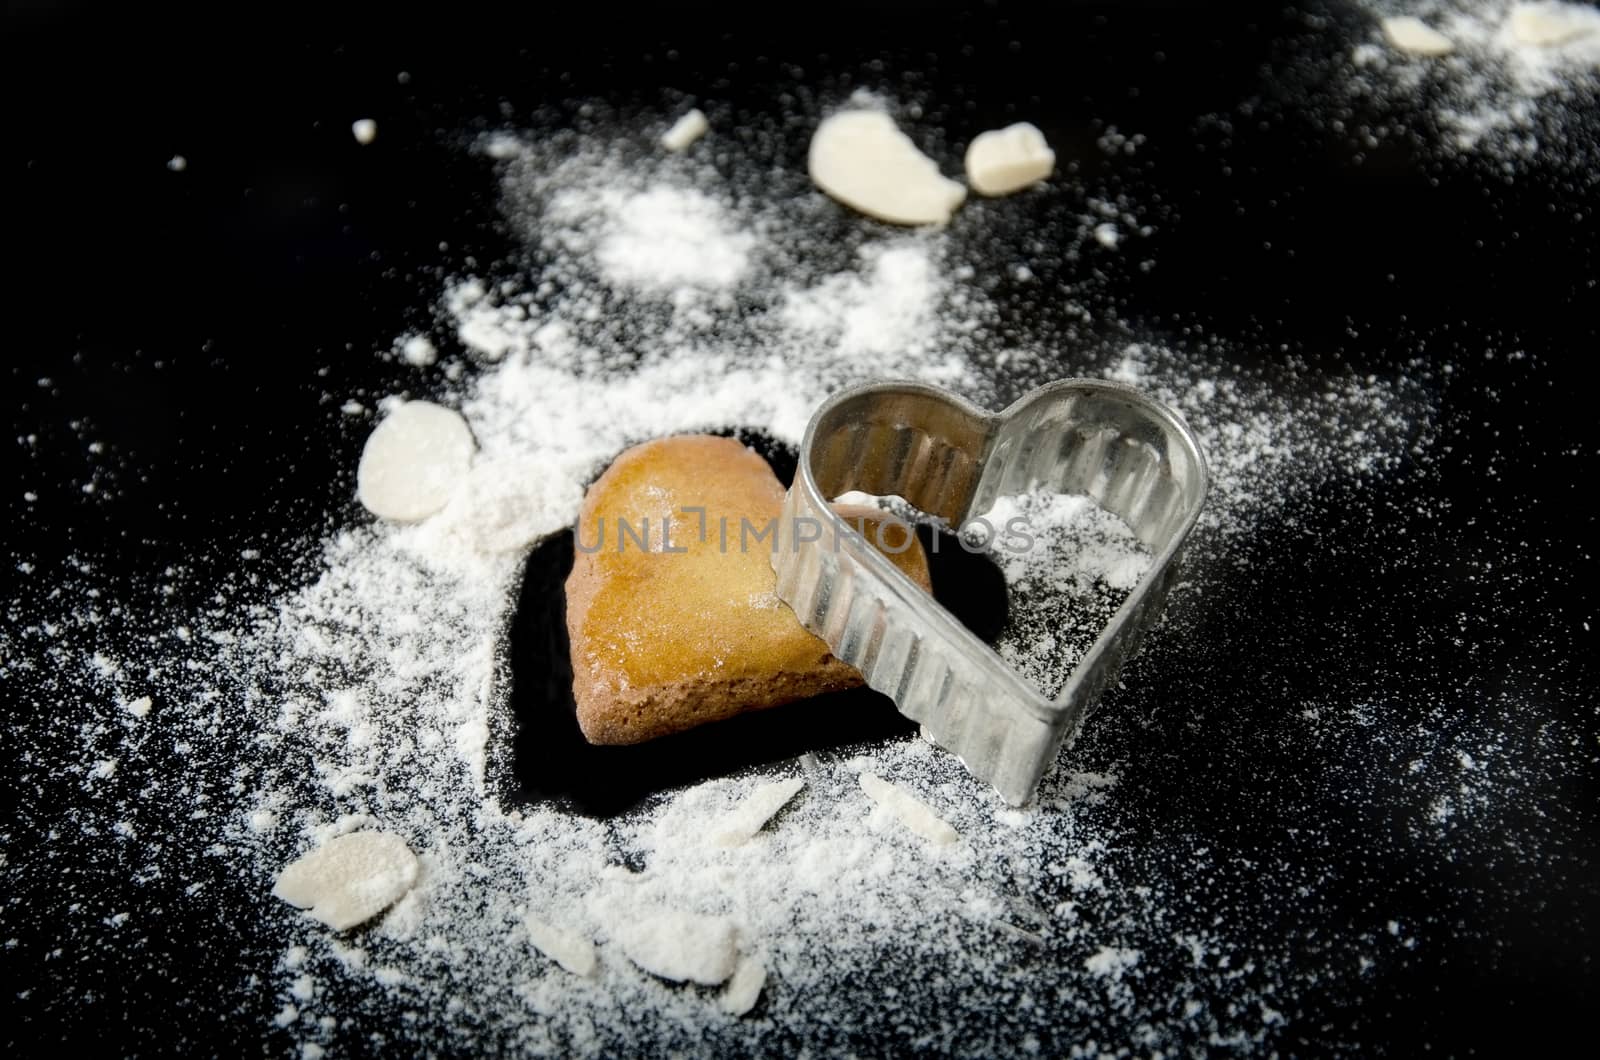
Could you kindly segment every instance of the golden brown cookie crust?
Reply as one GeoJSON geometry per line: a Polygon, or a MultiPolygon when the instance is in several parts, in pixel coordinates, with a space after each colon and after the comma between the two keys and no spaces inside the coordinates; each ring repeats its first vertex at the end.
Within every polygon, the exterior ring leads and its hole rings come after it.
{"type": "MultiPolygon", "coordinates": [[[[824,642],[805,630],[777,596],[770,560],[771,539],[753,536],[781,516],[784,489],[762,457],[734,439],[689,434],[647,442],[623,452],[587,492],[580,512],[575,563],[565,587],[578,722],[588,741],[598,744],[632,744],[738,714],[863,684],[860,674],[832,656],[824,642]],[[619,528],[624,521],[648,547],[628,535],[618,549],[619,528]],[[670,519],[670,552],[664,551],[664,523],[670,519]],[[705,508],[704,538],[699,515],[682,509],[705,508]],[[752,526],[740,548],[741,519],[752,526]]],[[[889,557],[924,588],[930,587],[926,557],[914,539],[910,547],[889,557]]],[[[875,508],[840,508],[850,521],[885,519],[875,508]]],[[[891,548],[899,547],[901,531],[891,526],[884,537],[891,548]]]]}

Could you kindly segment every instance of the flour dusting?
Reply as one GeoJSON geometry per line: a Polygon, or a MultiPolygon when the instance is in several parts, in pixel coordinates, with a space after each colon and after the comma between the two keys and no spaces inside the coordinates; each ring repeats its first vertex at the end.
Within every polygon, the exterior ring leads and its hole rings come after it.
{"type": "MultiPolygon", "coordinates": [[[[1455,713],[1510,690],[1421,698],[1332,674],[1326,696],[1291,704],[1256,674],[1272,652],[1235,641],[1219,610],[1294,582],[1260,566],[1268,542],[1302,545],[1300,521],[1337,509],[1353,548],[1399,483],[1426,482],[1444,450],[1439,399],[1449,367],[1430,357],[1383,375],[1315,364],[1291,353],[1248,371],[1224,342],[1095,324],[1108,313],[1093,281],[1049,292],[1073,327],[1070,343],[1014,312],[989,277],[1044,284],[1043,243],[1077,255],[1129,249],[1158,212],[1108,185],[1067,182],[963,213],[946,231],[902,233],[848,217],[775,161],[793,130],[775,121],[717,141],[717,164],[653,149],[666,115],[590,121],[582,137],[497,132],[471,144],[521,249],[508,260],[465,264],[433,291],[435,327],[409,331],[381,356],[418,376],[405,394],[331,394],[330,429],[362,438],[397,401],[424,397],[464,417],[478,452],[442,512],[414,525],[388,525],[347,505],[270,576],[248,555],[217,582],[181,566],[114,578],[87,552],[59,570],[26,569],[3,639],[6,674],[27,673],[40,690],[31,708],[71,710],[64,746],[26,743],[17,782],[41,793],[83,786],[46,846],[116,865],[118,884],[174,876],[248,900],[270,936],[240,1010],[306,1056],[373,1047],[516,1054],[781,1049],[814,1038],[845,1052],[892,1040],[917,1053],[1160,1052],[1203,1041],[1220,1048],[1339,1046],[1341,1031],[1305,1025],[1306,997],[1365,993],[1369,968],[1402,963],[1416,939],[1456,933],[1450,917],[1338,904],[1334,877],[1250,864],[1187,805],[1151,805],[1151,779],[1183,766],[1225,791],[1282,747],[1308,746],[1338,765],[1324,778],[1364,813],[1382,793],[1424,794],[1430,811],[1404,823],[1408,857],[1445,866],[1523,807],[1560,838],[1547,781],[1579,756],[1560,720],[1507,700],[1474,715],[1528,720],[1528,729],[1462,727],[1455,713]],[[792,448],[816,404],[843,386],[890,376],[935,382],[994,409],[1056,374],[1113,378],[1178,407],[1201,439],[1213,489],[1162,626],[1027,808],[1009,809],[951,756],[913,736],[807,755],[782,767],[673,787],[610,819],[503,799],[495,766],[509,731],[504,643],[528,551],[570,526],[585,486],[628,444],[677,431],[753,430],[792,448]],[[415,882],[366,928],[335,933],[268,895],[278,871],[331,839],[369,831],[395,836],[416,858],[415,882]],[[1181,755],[1183,726],[1231,726],[1240,749],[1224,781],[1181,755]],[[1188,692],[1193,674],[1226,674],[1239,699],[1197,702],[1188,692]],[[897,991],[866,991],[883,961],[929,971],[897,991]],[[350,1015],[395,1037],[351,1042],[350,1015]],[[1292,937],[1274,917],[1285,908],[1318,930],[1292,937]],[[1243,893],[1255,904],[1218,914],[1219,896],[1243,893]]],[[[998,560],[1020,596],[1002,651],[1018,665],[1065,673],[1099,619],[1059,620],[1063,596],[1114,600],[1150,563],[1126,529],[1078,498],[1025,494],[997,505],[992,517],[1021,517],[1050,549],[998,560]]],[[[59,908],[60,950],[140,928],[137,904],[77,897],[59,908]]],[[[1309,828],[1290,790],[1262,827],[1309,828]]],[[[1117,133],[1107,149],[1127,166],[1141,138],[1117,133]]],[[[1505,587],[1493,556],[1477,556],[1486,585],[1505,587]]]]}

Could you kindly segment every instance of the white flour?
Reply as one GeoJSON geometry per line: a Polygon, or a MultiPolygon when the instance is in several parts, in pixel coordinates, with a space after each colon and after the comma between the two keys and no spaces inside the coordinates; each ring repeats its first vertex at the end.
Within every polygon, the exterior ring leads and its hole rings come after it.
{"type": "Polygon", "coordinates": [[[633,193],[602,185],[598,188],[574,188],[561,191],[551,201],[546,215],[559,232],[563,250],[592,253],[606,281],[616,287],[648,292],[668,293],[685,290],[726,288],[737,282],[748,266],[754,236],[728,227],[729,219],[716,202],[695,189],[661,184],[633,193]]]}
{"type": "Polygon", "coordinates": [[[1005,575],[1011,596],[1008,617],[995,645],[1000,654],[1046,696],[1057,696],[1078,660],[1092,645],[1126,597],[1153,563],[1153,556],[1122,521],[1085,496],[1056,494],[1041,490],[1028,494],[1000,497],[983,516],[999,538],[991,553],[1005,575]],[[1025,528],[1026,539],[1009,540],[1005,529],[1014,525],[1025,528]]]}
{"type": "MultiPolygon", "coordinates": [[[[481,448],[470,481],[433,520],[402,528],[346,513],[284,584],[258,585],[245,556],[233,581],[205,588],[191,618],[153,630],[137,606],[105,593],[89,560],[68,571],[13,635],[59,695],[103,704],[76,734],[87,808],[68,811],[84,842],[108,846],[132,880],[195,863],[241,877],[279,938],[262,1030],[277,1026],[310,1056],[348,1043],[347,1016],[397,1028],[429,1050],[544,1053],[770,1049],[798,1041],[896,1040],[906,1049],[991,1055],[1040,1048],[1039,1027],[1094,1018],[1116,1040],[1083,1048],[1152,1051],[1186,1040],[1249,1046],[1293,1018],[1296,995],[1360,982],[1354,953],[1377,961],[1403,942],[1375,921],[1351,926],[1322,964],[1253,922],[1219,922],[1189,904],[1195,879],[1239,880],[1231,861],[1154,829],[1137,808],[1145,775],[1136,732],[1099,720],[1047,778],[1035,806],[1011,810],[949,756],[916,738],[801,759],[793,800],[743,844],[718,843],[775,778],[741,775],[668,792],[609,822],[545,806],[502,806],[492,794],[491,744],[508,730],[498,653],[527,545],[570,524],[584,484],[627,444],[671,432],[750,426],[793,445],[817,401],[842,385],[885,376],[926,378],[993,406],[1058,372],[1131,381],[1182,409],[1201,438],[1213,473],[1212,497],[1150,664],[1129,669],[1123,712],[1183,711],[1206,725],[1205,704],[1140,698],[1140,687],[1160,687],[1162,652],[1208,665],[1205,592],[1244,572],[1263,535],[1282,534],[1330,482],[1368,491],[1429,449],[1433,428],[1426,363],[1410,379],[1315,371],[1286,353],[1276,374],[1232,372],[1225,351],[1089,337],[1065,344],[998,317],[974,258],[997,245],[991,232],[892,233],[860,225],[838,241],[818,238],[834,207],[753,156],[721,176],[683,156],[625,161],[614,143],[648,134],[618,127],[579,149],[499,135],[482,146],[500,167],[507,215],[526,239],[530,257],[452,280],[440,295],[441,328],[405,359],[445,380],[428,398],[461,411],[481,448]],[[365,829],[401,835],[421,864],[416,886],[369,931],[336,936],[267,896],[283,864],[328,838],[365,829]],[[935,844],[875,812],[859,776],[889,780],[961,838],[935,844]],[[914,989],[863,992],[885,960],[929,971],[914,989]],[[661,981],[634,961],[677,978],[732,982],[727,992],[661,981]],[[170,754],[197,767],[186,776],[151,767],[170,754]],[[71,636],[104,645],[87,663],[71,636]],[[1042,954],[1070,954],[1036,977],[1042,954]]],[[[1137,578],[1139,552],[1103,525],[1068,565],[1008,572],[1045,590],[1137,578]]],[[[1474,743],[1472,770],[1419,752],[1418,784],[1438,772],[1445,811],[1418,828],[1463,827],[1465,780],[1522,752],[1474,743]]],[[[1290,735],[1366,751],[1348,702],[1284,714],[1290,735]]],[[[138,924],[133,906],[65,921],[80,940],[138,924]]],[[[1066,536],[1085,512],[1045,498],[1026,513],[1066,536]]],[[[156,599],[191,591],[184,572],[171,569],[137,591],[156,599]]],[[[1057,219],[1062,244],[1089,242],[1098,218],[1057,219]]],[[[1307,915],[1322,914],[1311,882],[1287,881],[1307,915]]],[[[56,767],[42,751],[20,784],[56,767]]],[[[1029,259],[1025,242],[1005,249],[1007,267],[1029,259]]]]}
{"type": "MultiPolygon", "coordinates": [[[[813,763],[806,793],[775,827],[734,850],[709,842],[756,780],[710,782],[611,827],[546,808],[506,812],[484,798],[485,744],[495,706],[493,655],[516,572],[516,555],[486,554],[451,529],[480,521],[475,510],[416,528],[359,527],[333,540],[323,579],[290,600],[271,637],[311,702],[276,722],[344,812],[368,813],[405,832],[428,866],[415,894],[377,930],[388,961],[425,995],[437,939],[461,950],[478,1017],[580,1047],[670,1023],[697,1026],[718,1019],[711,997],[661,984],[620,959],[616,942],[641,930],[668,952],[694,943],[659,939],[658,925],[693,916],[736,925],[743,946],[766,953],[765,1018],[804,1023],[879,934],[945,964],[986,937],[1026,948],[1043,932],[1105,944],[1069,913],[1033,907],[1025,879],[1070,856],[1085,881],[1097,881],[1094,847],[1071,840],[1075,807],[1104,797],[1108,781],[1058,769],[1033,811],[1008,811],[954,761],[919,741],[878,748],[860,762],[813,763]],[[900,829],[872,828],[857,772],[907,784],[970,842],[941,850],[900,829]],[[526,914],[600,942],[601,970],[593,986],[545,969],[514,930],[526,914]],[[368,676],[342,696],[325,696],[351,670],[368,676]],[[524,1003],[544,1014],[538,1025],[520,1026],[524,1003]]],[[[458,400],[491,466],[513,466],[531,536],[571,523],[578,497],[547,484],[585,482],[625,445],[667,432],[754,425],[793,445],[813,407],[829,390],[867,377],[914,376],[971,391],[981,385],[983,352],[970,335],[989,316],[982,295],[950,278],[960,242],[946,236],[886,234],[867,241],[836,271],[792,279],[766,270],[806,233],[771,203],[740,204],[716,183],[684,187],[670,171],[613,165],[602,147],[549,168],[538,147],[518,149],[508,170],[512,207],[537,236],[561,282],[460,280],[443,297],[465,344],[495,367],[467,375],[458,400]],[[617,325],[617,291],[672,303],[665,334],[655,343],[617,325]],[[736,297],[747,306],[737,317],[724,312],[736,297]]],[[[1386,421],[1384,386],[1353,381],[1310,408],[1261,408],[1262,389],[1225,382],[1190,384],[1163,371],[1164,352],[1130,346],[1109,363],[1110,374],[1155,388],[1199,415],[1219,478],[1212,525],[1230,529],[1292,496],[1307,459],[1351,473],[1386,459],[1384,441],[1409,425],[1386,421]],[[1291,442],[1307,414],[1362,423],[1347,444],[1310,453],[1291,442]],[[1293,473],[1273,470],[1296,449],[1293,473]]],[[[287,807],[274,850],[328,827],[291,789],[265,789],[262,802],[287,807]]],[[[1075,557],[1072,579],[1100,574],[1121,586],[1135,558],[1119,552],[1075,557]]],[[[1000,978],[1019,956],[956,966],[1000,978]]],[[[1043,532],[1061,534],[1066,517],[1041,510],[1043,532]]]]}
{"type": "MultiPolygon", "coordinates": [[[[1600,98],[1600,13],[1581,3],[1543,5],[1573,25],[1572,36],[1541,44],[1518,35],[1512,16],[1515,9],[1530,7],[1503,0],[1363,0],[1358,9],[1372,20],[1344,55],[1340,83],[1349,94],[1393,113],[1398,121],[1440,152],[1481,155],[1504,163],[1537,156],[1579,164],[1595,161],[1597,149],[1584,123],[1600,98]],[[1455,48],[1445,56],[1421,56],[1403,53],[1384,40],[1380,19],[1389,16],[1416,16],[1449,39],[1455,48]]],[[[1381,135],[1386,131],[1373,126],[1367,133],[1381,135]]]]}

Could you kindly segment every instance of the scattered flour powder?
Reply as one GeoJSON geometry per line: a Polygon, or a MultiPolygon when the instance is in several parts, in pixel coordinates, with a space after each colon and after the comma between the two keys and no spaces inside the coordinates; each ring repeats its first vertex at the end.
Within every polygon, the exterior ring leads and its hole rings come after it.
{"type": "MultiPolygon", "coordinates": [[[[115,770],[78,770],[87,808],[70,811],[83,842],[110,845],[127,878],[238,876],[280,945],[245,1009],[308,1056],[395,1041],[351,1042],[352,1026],[383,1027],[417,1048],[501,1053],[680,1050],[862,1049],[891,1039],[909,1052],[1155,1052],[1186,1041],[1242,1048],[1274,1039],[1304,992],[1356,987],[1365,968],[1405,943],[1381,918],[1348,926],[1322,962],[1258,924],[1225,922],[1195,905],[1194,881],[1239,886],[1244,866],[1175,837],[1159,842],[1139,811],[1139,728],[1093,723],[1025,809],[1010,809],[949,756],[916,737],[801,759],[776,795],[769,775],[738,775],[665,792],[613,820],[499,800],[488,749],[509,730],[501,652],[526,546],[571,524],[585,483],[627,444],[671,432],[750,426],[792,446],[817,402],[840,386],[887,375],[932,380],[994,407],[1059,372],[1131,381],[1180,408],[1199,434],[1213,472],[1212,496],[1149,664],[1128,671],[1124,717],[1206,706],[1139,697],[1170,654],[1207,666],[1204,593],[1243,575],[1262,533],[1279,534],[1328,482],[1367,484],[1398,475],[1432,443],[1428,361],[1412,377],[1331,375],[1285,356],[1275,374],[1232,371],[1227,350],[1074,332],[1066,344],[1000,317],[973,261],[994,235],[888,232],[851,219],[839,239],[818,238],[836,208],[755,152],[719,174],[686,156],[632,158],[622,148],[655,126],[617,126],[574,143],[499,134],[478,145],[500,172],[505,213],[525,238],[527,255],[448,280],[428,356],[406,356],[430,376],[429,399],[460,411],[479,445],[470,476],[439,515],[411,527],[353,517],[317,542],[301,574],[264,587],[243,570],[163,630],[146,617],[189,584],[178,568],[133,585],[104,585],[91,558],[56,573],[48,602],[18,608],[17,644],[51,696],[106,704],[74,736],[84,762],[115,761],[115,770]],[[333,837],[373,831],[399,836],[417,857],[416,884],[372,926],[345,935],[327,930],[267,894],[278,869],[333,837]],[[940,842],[882,823],[865,776],[898,791],[940,842]],[[911,989],[876,990],[872,968],[887,961],[928,971],[911,989]],[[174,755],[198,767],[182,777],[152,767],[174,755]],[[1085,1041],[1038,1037],[1092,1027],[1085,1041]]],[[[1072,498],[1022,497],[1006,502],[1076,550],[1063,565],[1005,564],[1014,584],[1038,593],[1127,584],[1147,558],[1072,498]]],[[[1384,745],[1421,763],[1407,782],[1440,784],[1442,821],[1458,827],[1486,768],[1524,760],[1525,747],[1474,742],[1471,768],[1428,751],[1442,722],[1384,745]]],[[[1362,706],[1330,701],[1283,722],[1365,761],[1362,706]]],[[[1051,219],[1058,245],[1087,241],[1100,220],[1071,204],[1051,219]]],[[[139,910],[106,908],[64,931],[131,930],[139,910]]],[[[1279,900],[1320,916],[1315,880],[1284,879],[1279,900]]],[[[49,753],[29,750],[19,784],[58,773],[49,753]]],[[[1012,199],[1010,210],[1049,209],[1045,195],[1012,199]]],[[[1026,241],[1003,260],[1028,261],[1026,241]]],[[[357,395],[382,410],[389,395],[357,395]]]]}
{"type": "Polygon", "coordinates": [[[994,529],[995,541],[990,551],[1004,574],[1011,595],[1007,621],[996,642],[997,651],[1047,696],[1057,696],[1078,660],[1096,640],[1123,601],[1153,563],[1153,556],[1126,524],[1086,496],[1039,492],[1001,497],[982,517],[994,529]],[[1013,541],[1007,527],[1025,528],[1013,541]]]}
{"type": "Polygon", "coordinates": [[[1353,98],[1372,103],[1393,115],[1396,123],[1423,135],[1425,142],[1444,152],[1481,155],[1506,163],[1535,156],[1592,166],[1598,152],[1585,121],[1600,100],[1600,12],[1587,3],[1513,3],[1508,0],[1362,0],[1356,10],[1371,21],[1339,59],[1342,86],[1353,98]],[[1401,50],[1385,39],[1383,19],[1416,18],[1451,42],[1448,55],[1418,55],[1401,50]],[[1560,25],[1562,32],[1537,30],[1560,25]]]}
{"type": "Polygon", "coordinates": [[[606,280],[618,287],[650,292],[675,292],[688,289],[725,289],[737,282],[748,267],[754,235],[728,227],[733,222],[717,202],[695,188],[659,185],[629,192],[602,185],[597,188],[573,188],[558,193],[550,203],[548,216],[557,226],[564,249],[580,251],[590,248],[606,280]]]}
{"type": "MultiPolygon", "coordinates": [[[[833,388],[881,376],[921,377],[983,399],[993,385],[984,342],[995,311],[964,274],[961,238],[938,233],[884,233],[842,248],[823,266],[780,268],[807,240],[803,194],[754,200],[678,161],[621,165],[605,146],[565,156],[497,139],[509,210],[540,255],[541,271],[452,280],[440,301],[467,358],[459,387],[444,394],[471,423],[493,504],[464,488],[443,516],[417,526],[355,525],[329,540],[322,577],[286,598],[271,621],[249,635],[237,665],[259,669],[267,724],[292,764],[256,796],[282,823],[255,846],[269,860],[369,816],[406,835],[425,866],[417,888],[374,929],[369,945],[423,1003],[441,952],[474,985],[467,1008],[528,1048],[590,1046],[696,1026],[735,1036],[716,993],[660,980],[720,983],[742,958],[766,970],[755,1024],[803,1027],[888,935],[896,950],[955,965],[974,990],[1017,973],[1040,938],[1083,939],[1086,972],[1104,978],[1095,955],[1119,939],[1028,898],[1060,860],[1092,894],[1106,888],[1093,845],[1074,840],[1073,816],[1111,791],[1112,778],[1057,769],[1030,810],[1010,811],[948,756],[918,740],[869,749],[861,759],[810,760],[804,799],[738,847],[707,840],[738,825],[761,777],[702,783],[612,823],[576,817],[554,807],[499,807],[486,771],[489,733],[504,730],[496,661],[521,552],[484,546],[470,528],[488,522],[520,546],[572,522],[582,484],[629,443],[673,432],[752,426],[793,445],[815,405],[833,388]],[[520,926],[530,918],[599,945],[594,977],[575,977],[536,959],[520,926]],[[935,844],[917,830],[867,827],[874,805],[861,785],[882,775],[935,844]],[[307,799],[304,776],[316,777],[323,795],[307,799]]],[[[1284,503],[1309,454],[1293,442],[1309,406],[1269,407],[1261,384],[1186,381],[1164,350],[1127,345],[1081,363],[1081,372],[1133,380],[1194,411],[1218,474],[1212,526],[1241,530],[1249,509],[1284,503]]],[[[1053,593],[1097,585],[1125,593],[1148,559],[1093,511],[1069,499],[1012,499],[1067,559],[1064,565],[1017,565],[1006,573],[1044,609],[1053,593]]],[[[1315,420],[1360,423],[1347,442],[1316,450],[1310,459],[1357,474],[1383,463],[1389,442],[1419,426],[1390,411],[1387,384],[1353,381],[1317,399],[1315,420]]],[[[1043,630],[1019,607],[1011,656],[1024,661],[1043,630]]],[[[923,1027],[918,1044],[961,1049],[949,1028],[923,1027]]],[[[297,1024],[309,1042],[322,1034],[306,1013],[297,1024]]],[[[1131,964],[1110,985],[1126,1000],[1131,964]]],[[[897,1003],[885,997],[880,1018],[893,1021],[897,1003]]]]}

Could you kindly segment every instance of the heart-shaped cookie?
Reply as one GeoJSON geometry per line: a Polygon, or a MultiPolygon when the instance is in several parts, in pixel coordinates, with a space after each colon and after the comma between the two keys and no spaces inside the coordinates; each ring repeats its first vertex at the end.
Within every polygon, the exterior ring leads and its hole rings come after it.
{"type": "MultiPolygon", "coordinates": [[[[861,674],[832,655],[826,644],[805,629],[776,594],[771,557],[786,491],[763,458],[734,439],[690,434],[651,441],[625,451],[587,491],[578,520],[574,566],[566,584],[567,614],[578,721],[586,739],[595,744],[633,744],[737,714],[863,684],[861,674]]],[[[931,588],[927,560],[912,530],[875,509],[841,507],[832,509],[881,545],[895,567],[925,591],[931,588]]]]}
{"type": "Polygon", "coordinates": [[[891,696],[900,710],[1015,805],[1027,801],[1060,748],[1159,614],[1183,543],[1197,521],[1209,479],[1197,441],[1177,413],[1126,385],[1096,380],[1065,380],[1038,388],[999,413],[987,412],[937,388],[911,382],[870,384],[834,395],[814,414],[802,441],[799,464],[779,528],[821,521],[824,540],[844,539],[826,551],[795,537],[769,554],[778,575],[778,591],[808,629],[820,634],[838,657],[860,669],[870,686],[891,696]],[[1085,495],[1122,520],[1154,555],[1154,561],[1069,677],[1060,696],[1050,700],[949,612],[913,587],[865,541],[838,524],[826,501],[849,490],[897,496],[952,526],[962,526],[972,513],[990,511],[998,498],[1037,490],[1085,495]]]}

